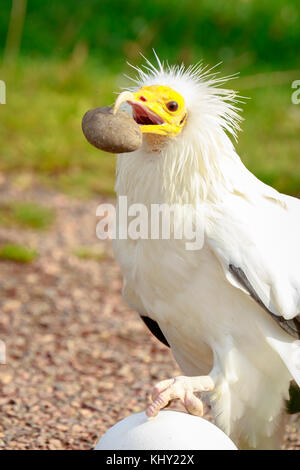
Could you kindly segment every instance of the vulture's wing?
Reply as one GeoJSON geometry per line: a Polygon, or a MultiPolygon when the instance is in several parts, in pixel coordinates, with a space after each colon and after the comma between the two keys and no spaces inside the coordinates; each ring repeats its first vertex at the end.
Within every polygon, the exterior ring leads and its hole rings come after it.
{"type": "Polygon", "coordinates": [[[128,304],[131,308],[139,313],[140,317],[144,323],[153,335],[161,342],[165,345],[169,347],[170,346],[161,329],[158,323],[149,317],[145,309],[141,299],[136,292],[124,278],[123,284],[123,288],[122,293],[124,298],[128,304]]]}
{"type": "Polygon", "coordinates": [[[230,264],[228,268],[230,272],[235,278],[237,281],[261,307],[288,333],[294,337],[300,339],[300,314],[294,317],[293,319],[287,320],[282,316],[276,315],[264,304],[258,295],[254,288],[249,281],[242,268],[230,264]]]}
{"type": "MultiPolygon", "coordinates": [[[[208,207],[206,217],[208,221],[206,231],[206,241],[219,260],[228,281],[248,295],[284,329],[290,336],[291,340],[300,338],[300,200],[275,193],[268,194],[257,194],[250,200],[242,194],[231,194],[223,203],[208,207]]],[[[280,344],[281,352],[278,351],[297,382],[300,383],[300,342],[295,341],[295,347],[299,348],[293,361],[298,360],[297,364],[290,364],[290,358],[285,357],[292,349],[284,349],[282,341],[280,344]]]]}

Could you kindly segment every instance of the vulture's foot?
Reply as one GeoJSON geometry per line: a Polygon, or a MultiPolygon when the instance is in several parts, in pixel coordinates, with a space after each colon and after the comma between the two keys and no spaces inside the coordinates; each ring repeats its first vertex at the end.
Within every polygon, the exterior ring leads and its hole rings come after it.
{"type": "Polygon", "coordinates": [[[184,405],[188,413],[202,417],[204,408],[201,400],[194,395],[195,392],[208,392],[214,390],[214,382],[210,376],[189,377],[183,376],[179,376],[177,377],[159,382],[154,388],[152,395],[152,404],[147,408],[146,413],[148,417],[155,417],[162,408],[166,407],[171,400],[180,399],[184,405]]]}

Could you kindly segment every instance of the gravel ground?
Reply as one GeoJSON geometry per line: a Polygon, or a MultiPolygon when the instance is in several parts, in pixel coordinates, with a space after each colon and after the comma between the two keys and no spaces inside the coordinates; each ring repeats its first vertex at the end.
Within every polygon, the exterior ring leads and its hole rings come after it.
{"type": "MultiPolygon", "coordinates": [[[[22,191],[3,181],[0,185],[0,202],[12,199],[33,200],[56,209],[56,222],[49,230],[41,232],[13,228],[0,228],[0,244],[7,241],[31,245],[39,251],[39,258],[27,265],[10,262],[0,262],[0,339],[6,342],[7,354],[6,365],[0,365],[0,449],[92,449],[99,437],[114,423],[132,413],[144,410],[154,383],[180,373],[168,349],[150,335],[136,314],[127,307],[121,296],[121,279],[118,267],[113,259],[110,242],[101,242],[96,239],[95,230],[97,221],[95,212],[100,200],[88,201],[77,201],[64,195],[38,188],[22,191]],[[79,259],[73,252],[79,246],[95,246],[102,247],[106,257],[101,261],[79,259]]],[[[287,428],[284,448],[300,450],[300,415],[291,418],[287,428]]],[[[172,405],[176,409],[181,409],[180,405],[172,405]]]]}

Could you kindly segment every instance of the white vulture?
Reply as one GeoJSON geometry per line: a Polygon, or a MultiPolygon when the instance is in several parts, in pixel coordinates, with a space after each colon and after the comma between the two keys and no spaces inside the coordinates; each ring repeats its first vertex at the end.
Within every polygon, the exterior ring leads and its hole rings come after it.
{"type": "Polygon", "coordinates": [[[133,87],[121,93],[116,100],[115,110],[125,101],[131,106],[133,116],[144,136],[141,149],[118,156],[116,190],[118,198],[125,195],[129,204],[142,204],[148,208],[153,204],[188,205],[190,212],[184,215],[195,221],[200,212],[204,241],[201,249],[187,251],[185,239],[143,239],[116,239],[113,243],[115,256],[120,266],[124,280],[123,295],[128,304],[139,313],[154,334],[171,348],[173,355],[186,376],[165,379],[154,387],[153,402],[147,410],[148,416],[154,416],[173,399],[180,398],[190,414],[201,415],[203,411],[203,400],[210,405],[217,425],[232,438],[239,448],[268,449],[279,448],[282,435],[291,380],[300,383],[300,200],[282,194],[260,181],[244,166],[236,152],[232,140],[236,135],[239,119],[236,92],[222,88],[224,80],[198,66],[186,68],[166,65],[157,60],[157,67],[148,62],[143,69],[139,69],[133,87]]]}

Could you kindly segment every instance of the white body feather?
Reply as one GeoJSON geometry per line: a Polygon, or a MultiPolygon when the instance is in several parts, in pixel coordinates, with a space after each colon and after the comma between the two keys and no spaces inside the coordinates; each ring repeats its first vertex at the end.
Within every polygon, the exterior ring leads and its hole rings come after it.
{"type": "Polygon", "coordinates": [[[224,130],[233,132],[237,116],[233,105],[234,93],[215,88],[213,79],[203,79],[196,70],[172,69],[164,72],[161,66],[158,71],[151,69],[148,75],[141,71],[138,86],[153,84],[168,85],[183,95],[187,104],[188,118],[184,131],[156,152],[152,152],[146,143],[139,151],[118,157],[117,194],[128,196],[128,204],[143,203],[150,209],[152,203],[187,203],[201,208],[205,238],[203,249],[196,251],[186,251],[185,240],[114,240],[114,251],[124,277],[124,296],[131,307],[157,321],[168,341],[175,357],[185,374],[200,375],[211,373],[216,383],[216,390],[208,395],[218,425],[242,447],[267,448],[273,446],[283,414],[284,401],[288,396],[289,382],[293,376],[300,384],[299,344],[278,325],[249,295],[234,279],[228,269],[230,262],[242,268],[266,306],[274,313],[289,319],[300,313],[300,278],[298,274],[300,262],[300,201],[278,193],[258,180],[243,166],[224,130]]]}

